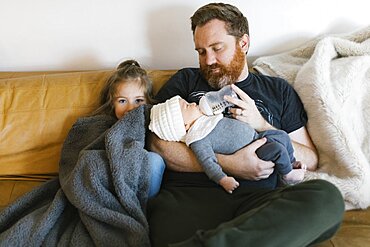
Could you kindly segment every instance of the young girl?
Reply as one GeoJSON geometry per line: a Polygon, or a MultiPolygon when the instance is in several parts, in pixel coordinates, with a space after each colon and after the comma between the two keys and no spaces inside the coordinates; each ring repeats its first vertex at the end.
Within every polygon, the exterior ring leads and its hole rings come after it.
{"type": "MultiPolygon", "coordinates": [[[[128,112],[143,104],[152,103],[152,83],[145,70],[141,68],[137,61],[133,60],[126,60],[119,65],[112,75],[108,78],[106,83],[102,89],[100,94],[99,105],[98,109],[93,112],[93,115],[105,114],[114,116],[118,119],[121,119],[128,112]]],[[[151,179],[149,189],[149,198],[155,196],[159,191],[165,166],[164,160],[157,153],[149,152],[149,164],[151,167],[151,179]]]]}

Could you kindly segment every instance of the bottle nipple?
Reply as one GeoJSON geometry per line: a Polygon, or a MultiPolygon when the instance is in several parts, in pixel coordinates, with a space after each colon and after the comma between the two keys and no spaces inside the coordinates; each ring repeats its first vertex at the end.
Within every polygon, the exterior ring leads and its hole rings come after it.
{"type": "Polygon", "coordinates": [[[227,95],[235,98],[239,98],[235,92],[231,87],[232,86],[228,85],[217,91],[214,91],[208,92],[200,99],[199,106],[201,111],[206,115],[216,115],[221,113],[227,108],[232,106],[234,105],[230,103],[224,99],[224,96],[227,95]]]}

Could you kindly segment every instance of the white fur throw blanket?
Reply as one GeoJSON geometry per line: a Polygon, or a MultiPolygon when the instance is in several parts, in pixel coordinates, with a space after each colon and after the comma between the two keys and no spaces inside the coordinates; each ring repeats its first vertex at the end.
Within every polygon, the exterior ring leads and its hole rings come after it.
{"type": "Polygon", "coordinates": [[[349,34],[337,35],[329,35],[315,39],[300,47],[280,54],[259,58],[253,63],[254,69],[263,74],[281,77],[285,79],[295,88],[303,103],[308,115],[308,121],[307,128],[319,153],[319,169],[315,172],[307,172],[306,180],[318,178],[328,180],[337,186],[343,194],[346,204],[346,209],[367,208],[370,204],[370,27],[349,34]]]}

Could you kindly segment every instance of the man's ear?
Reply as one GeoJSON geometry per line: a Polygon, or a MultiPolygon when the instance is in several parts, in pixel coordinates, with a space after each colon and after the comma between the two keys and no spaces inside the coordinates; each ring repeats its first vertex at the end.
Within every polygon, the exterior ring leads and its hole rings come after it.
{"type": "Polygon", "coordinates": [[[247,53],[249,49],[249,36],[246,34],[244,34],[241,38],[239,42],[241,48],[244,53],[247,53]]]}

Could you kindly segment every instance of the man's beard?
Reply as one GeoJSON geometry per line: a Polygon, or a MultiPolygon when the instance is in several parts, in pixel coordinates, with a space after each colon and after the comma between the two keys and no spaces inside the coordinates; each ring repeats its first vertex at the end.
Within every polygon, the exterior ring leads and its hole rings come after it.
{"type": "Polygon", "coordinates": [[[235,83],[239,77],[245,65],[245,55],[238,44],[236,44],[236,49],[232,61],[227,65],[217,64],[217,63],[210,65],[203,65],[205,66],[200,65],[201,72],[202,72],[209,85],[214,88],[219,89],[227,85],[235,83]],[[212,69],[219,69],[218,73],[212,73],[212,69]]]}

